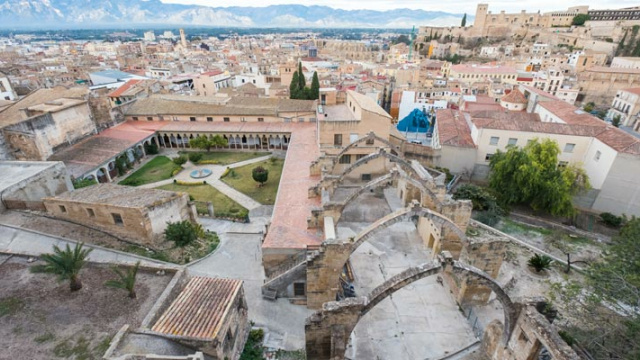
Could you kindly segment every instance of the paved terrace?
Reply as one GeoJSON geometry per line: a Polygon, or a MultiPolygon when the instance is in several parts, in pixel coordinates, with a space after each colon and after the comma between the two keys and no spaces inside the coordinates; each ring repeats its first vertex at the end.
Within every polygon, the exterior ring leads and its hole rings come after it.
{"type": "Polygon", "coordinates": [[[263,249],[304,249],[308,245],[319,245],[323,239],[315,233],[307,230],[307,219],[311,214],[312,209],[320,206],[319,198],[308,198],[308,189],[319,182],[319,177],[310,176],[310,164],[319,157],[319,151],[316,139],[316,123],[292,123],[288,124],[291,130],[291,139],[288,149],[273,213],[271,225],[262,246],[263,249]]]}

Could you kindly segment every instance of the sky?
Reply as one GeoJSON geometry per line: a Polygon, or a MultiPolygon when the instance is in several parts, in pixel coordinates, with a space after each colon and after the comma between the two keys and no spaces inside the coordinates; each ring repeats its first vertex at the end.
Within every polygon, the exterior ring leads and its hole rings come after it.
{"type": "Polygon", "coordinates": [[[609,0],[595,1],[565,0],[561,1],[553,0],[540,0],[533,3],[527,4],[520,0],[502,1],[472,1],[412,0],[300,0],[296,1],[288,0],[235,0],[231,2],[227,0],[160,0],[167,3],[192,4],[203,5],[215,7],[240,6],[251,6],[258,7],[283,4],[321,5],[349,10],[359,9],[378,10],[387,10],[401,8],[417,9],[455,13],[465,13],[473,14],[479,2],[488,3],[490,11],[497,13],[503,10],[510,12],[517,12],[524,10],[531,12],[541,11],[542,12],[564,10],[570,6],[587,5],[594,9],[614,9],[639,5],[637,0],[609,0]]]}

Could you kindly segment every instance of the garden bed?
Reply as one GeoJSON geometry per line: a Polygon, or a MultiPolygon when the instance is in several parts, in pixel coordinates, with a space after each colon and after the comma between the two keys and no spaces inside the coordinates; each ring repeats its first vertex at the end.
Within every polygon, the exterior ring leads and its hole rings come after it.
{"type": "Polygon", "coordinates": [[[272,158],[267,161],[251,164],[236,168],[230,170],[222,180],[230,186],[250,197],[256,201],[264,205],[274,205],[277,194],[284,163],[284,159],[272,158]],[[262,186],[258,186],[259,184],[252,178],[252,170],[260,165],[269,171],[267,182],[262,186]]]}
{"type": "Polygon", "coordinates": [[[159,186],[158,189],[188,193],[192,199],[196,201],[196,207],[199,214],[207,214],[208,212],[206,202],[212,202],[214,209],[214,214],[218,217],[228,217],[240,219],[244,219],[248,214],[248,210],[212,186],[205,184],[198,184],[182,185],[177,183],[159,186]]]}
{"type": "Polygon", "coordinates": [[[164,156],[158,156],[147,163],[139,169],[123,180],[118,184],[122,185],[137,186],[169,179],[180,166],[175,164],[172,160],[164,156]]]}
{"type": "Polygon", "coordinates": [[[0,266],[0,348],[2,348],[2,358],[13,359],[54,359],[58,358],[79,359],[100,359],[107,349],[113,336],[125,324],[130,324],[132,328],[137,328],[171,279],[171,274],[160,276],[142,269],[138,272],[136,284],[137,300],[128,299],[126,291],[105,287],[104,282],[116,277],[109,267],[89,264],[81,271],[80,276],[83,286],[81,290],[71,293],[67,282],[57,282],[55,275],[30,272],[29,268],[38,262],[28,264],[25,258],[13,257],[0,266]]]}

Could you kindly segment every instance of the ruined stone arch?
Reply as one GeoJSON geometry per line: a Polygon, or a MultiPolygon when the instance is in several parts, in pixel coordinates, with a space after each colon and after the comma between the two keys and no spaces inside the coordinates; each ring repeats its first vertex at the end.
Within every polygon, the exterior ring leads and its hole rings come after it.
{"type": "Polygon", "coordinates": [[[515,326],[518,312],[511,299],[498,283],[487,274],[471,266],[454,261],[451,257],[443,254],[439,261],[425,264],[410,268],[392,277],[376,288],[367,297],[351,298],[336,302],[329,302],[324,304],[322,310],[316,312],[307,319],[305,326],[306,347],[308,360],[316,360],[327,359],[336,360],[345,358],[345,353],[350,336],[360,319],[364,316],[379,303],[399,290],[421,279],[441,273],[471,277],[488,287],[492,290],[503,307],[504,319],[504,331],[502,335],[502,344],[506,346],[515,326]]]}
{"type": "Polygon", "coordinates": [[[340,152],[336,156],[333,160],[334,165],[338,163],[339,159],[347,152],[351,149],[368,140],[372,140],[381,142],[388,146],[391,150],[391,154],[398,156],[401,156],[401,148],[392,144],[387,140],[378,136],[373,132],[369,132],[367,135],[359,139],[348,145],[340,152]],[[395,154],[392,153],[395,152],[395,154]]]}
{"type": "Polygon", "coordinates": [[[442,215],[427,208],[422,207],[417,204],[413,204],[413,206],[401,209],[386,216],[373,223],[358,234],[352,241],[352,246],[351,253],[353,253],[360,245],[379,232],[396,223],[403,221],[410,220],[416,217],[423,217],[428,218],[442,227],[446,227],[458,236],[457,237],[460,242],[467,242],[466,233],[461,229],[450,219],[442,215]]]}
{"type": "Polygon", "coordinates": [[[409,162],[395,155],[390,154],[382,149],[381,148],[378,152],[368,155],[361,159],[357,161],[342,172],[336,181],[336,184],[343,182],[345,177],[356,169],[366,164],[370,161],[383,157],[388,159],[392,162],[396,163],[400,167],[408,173],[411,173],[415,178],[420,179],[419,175],[409,162]]]}

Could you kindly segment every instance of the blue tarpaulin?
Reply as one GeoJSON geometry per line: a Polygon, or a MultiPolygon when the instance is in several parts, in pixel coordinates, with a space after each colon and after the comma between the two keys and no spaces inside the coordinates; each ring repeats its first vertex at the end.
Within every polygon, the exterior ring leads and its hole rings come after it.
{"type": "Polygon", "coordinates": [[[397,129],[402,132],[414,132],[427,133],[431,126],[431,122],[429,116],[419,109],[415,109],[397,124],[397,129]]]}

